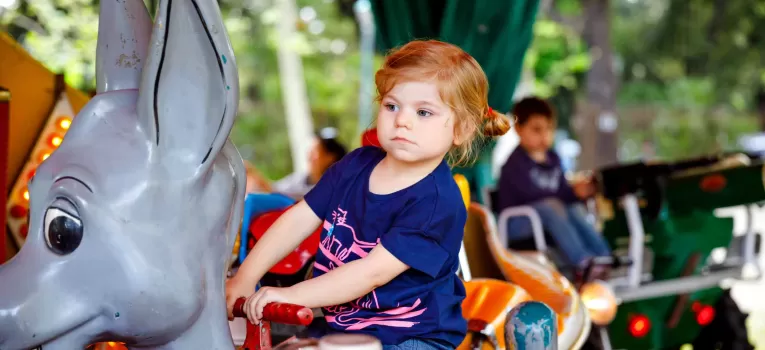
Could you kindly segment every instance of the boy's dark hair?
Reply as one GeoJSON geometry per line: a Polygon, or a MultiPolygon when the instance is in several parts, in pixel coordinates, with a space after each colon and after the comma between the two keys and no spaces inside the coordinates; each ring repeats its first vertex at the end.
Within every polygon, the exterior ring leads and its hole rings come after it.
{"type": "Polygon", "coordinates": [[[546,100],[536,97],[526,97],[515,104],[511,113],[516,117],[516,125],[522,125],[526,124],[532,115],[536,115],[541,116],[550,121],[555,122],[557,117],[554,109],[546,100]]]}
{"type": "Polygon", "coordinates": [[[346,148],[341,144],[337,138],[337,129],[330,127],[325,127],[317,132],[316,135],[325,151],[332,155],[335,159],[335,161],[338,161],[344,157],[347,153],[346,148]]]}

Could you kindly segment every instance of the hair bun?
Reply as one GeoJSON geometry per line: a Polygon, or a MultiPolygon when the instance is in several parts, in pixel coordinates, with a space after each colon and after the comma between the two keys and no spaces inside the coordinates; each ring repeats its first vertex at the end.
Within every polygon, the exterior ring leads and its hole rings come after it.
{"type": "Polygon", "coordinates": [[[510,120],[503,114],[493,110],[491,107],[488,107],[488,112],[486,116],[486,121],[484,124],[483,133],[485,136],[492,137],[502,136],[510,129],[511,125],[510,120]]]}

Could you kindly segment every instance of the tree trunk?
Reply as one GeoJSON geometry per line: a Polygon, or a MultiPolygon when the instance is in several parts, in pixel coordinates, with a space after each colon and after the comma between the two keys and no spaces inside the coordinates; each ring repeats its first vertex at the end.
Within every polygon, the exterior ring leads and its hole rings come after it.
{"type": "Polygon", "coordinates": [[[302,62],[302,58],[291,46],[294,41],[298,13],[295,0],[278,0],[276,3],[281,13],[282,17],[277,25],[277,30],[279,41],[277,48],[278,63],[283,103],[285,112],[294,173],[307,173],[308,166],[304,159],[310,150],[313,138],[313,123],[308,98],[302,62]]]}
{"type": "Polygon", "coordinates": [[[761,131],[765,132],[765,87],[761,86],[758,90],[755,99],[760,128],[761,131]]]}
{"type": "Polygon", "coordinates": [[[582,169],[593,169],[618,162],[618,144],[617,133],[618,119],[616,115],[616,95],[618,88],[618,84],[613,65],[613,52],[610,40],[610,0],[582,0],[585,19],[584,38],[589,47],[592,58],[592,65],[586,77],[586,86],[587,112],[579,116],[585,119],[583,124],[587,129],[594,126],[595,130],[583,133],[593,135],[594,142],[582,142],[588,146],[583,148],[582,169]]]}

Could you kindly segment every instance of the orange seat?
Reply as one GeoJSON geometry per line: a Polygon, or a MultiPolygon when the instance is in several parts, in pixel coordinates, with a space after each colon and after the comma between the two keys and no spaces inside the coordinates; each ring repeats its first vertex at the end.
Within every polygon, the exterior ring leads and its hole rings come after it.
{"type": "Polygon", "coordinates": [[[482,205],[472,202],[468,211],[468,225],[466,226],[464,242],[473,277],[503,279],[517,284],[529,293],[534,300],[543,302],[552,308],[558,315],[566,315],[572,310],[575,292],[572,285],[552,267],[532,258],[518,254],[502,246],[497,236],[496,226],[493,215],[482,205]]]}
{"type": "Polygon", "coordinates": [[[482,349],[495,349],[490,342],[496,342],[497,349],[505,349],[504,330],[506,315],[512,308],[522,302],[531,300],[529,294],[516,285],[504,281],[492,279],[474,279],[464,283],[466,291],[466,297],[462,304],[463,315],[468,321],[469,334],[457,349],[462,350],[472,349],[472,339],[483,331],[483,334],[493,334],[495,338],[488,342],[483,342],[482,349]]]}

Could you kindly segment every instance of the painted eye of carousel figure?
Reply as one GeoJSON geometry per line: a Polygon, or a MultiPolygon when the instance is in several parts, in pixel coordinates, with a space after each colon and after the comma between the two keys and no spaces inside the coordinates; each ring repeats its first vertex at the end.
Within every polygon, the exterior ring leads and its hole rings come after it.
{"type": "MultiPolygon", "coordinates": [[[[64,209],[62,205],[55,203],[46,210],[44,220],[44,236],[48,247],[55,253],[59,255],[66,255],[71,253],[77,249],[82,241],[83,233],[83,227],[82,222],[74,209],[73,205],[66,205],[71,208],[64,209]]],[[[60,204],[70,204],[68,200],[59,199],[60,204]]]]}

